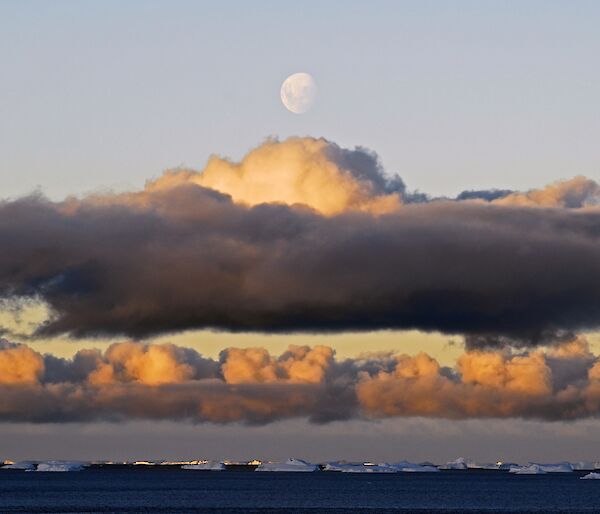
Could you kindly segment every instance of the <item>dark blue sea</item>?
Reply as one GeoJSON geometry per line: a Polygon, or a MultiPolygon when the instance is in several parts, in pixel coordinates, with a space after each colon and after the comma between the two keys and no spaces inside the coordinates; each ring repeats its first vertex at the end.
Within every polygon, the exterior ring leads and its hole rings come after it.
{"type": "Polygon", "coordinates": [[[582,473],[535,475],[513,475],[501,472],[479,471],[449,471],[419,474],[404,473],[374,475],[331,473],[274,473],[186,471],[177,469],[136,469],[91,468],[80,472],[44,473],[0,470],[0,513],[132,513],[165,512],[169,513],[218,512],[326,513],[349,512],[381,513],[388,512],[433,513],[468,512],[507,513],[512,512],[563,513],[600,512],[600,480],[578,480],[582,473]]]}

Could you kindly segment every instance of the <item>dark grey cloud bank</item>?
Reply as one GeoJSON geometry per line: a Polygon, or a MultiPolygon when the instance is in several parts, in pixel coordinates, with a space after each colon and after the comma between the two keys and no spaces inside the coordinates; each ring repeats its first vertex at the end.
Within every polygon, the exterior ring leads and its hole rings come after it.
{"type": "Polygon", "coordinates": [[[355,181],[387,194],[395,190],[406,201],[397,209],[382,215],[350,209],[329,217],[302,205],[265,204],[250,206],[234,202],[230,196],[201,186],[191,180],[129,194],[96,196],[55,203],[37,195],[0,203],[0,296],[9,301],[32,297],[48,303],[54,317],[36,330],[38,335],[104,336],[125,335],[138,338],[187,329],[208,328],[236,331],[292,332],[297,331],[354,331],[378,329],[415,329],[466,334],[474,344],[491,344],[504,339],[523,343],[547,341],[549,334],[594,329],[600,325],[600,209],[592,207],[577,209],[522,206],[524,196],[511,205],[508,192],[491,196],[504,203],[442,200],[411,204],[401,180],[383,179],[374,155],[360,149],[327,155],[355,181]]]}

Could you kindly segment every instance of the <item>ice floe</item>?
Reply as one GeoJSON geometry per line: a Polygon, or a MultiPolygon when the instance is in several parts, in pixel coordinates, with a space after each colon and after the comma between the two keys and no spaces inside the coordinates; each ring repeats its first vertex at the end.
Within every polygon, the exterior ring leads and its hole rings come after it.
{"type": "Polygon", "coordinates": [[[312,472],[318,470],[318,466],[309,463],[299,459],[291,458],[283,462],[263,462],[256,467],[255,471],[260,472],[312,472]]]}
{"type": "Polygon", "coordinates": [[[592,472],[584,476],[580,477],[580,479],[600,479],[600,473],[592,472]]]}

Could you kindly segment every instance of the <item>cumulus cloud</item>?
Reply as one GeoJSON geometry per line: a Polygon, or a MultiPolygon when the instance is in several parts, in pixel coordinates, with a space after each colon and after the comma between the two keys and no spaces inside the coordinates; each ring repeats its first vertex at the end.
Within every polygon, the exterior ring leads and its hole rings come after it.
{"type": "Polygon", "coordinates": [[[270,140],[250,152],[238,164],[216,156],[211,157],[203,171],[183,170],[169,171],[158,179],[147,184],[146,191],[150,193],[176,187],[183,184],[194,184],[230,195],[235,202],[251,206],[263,203],[300,204],[308,206],[326,215],[331,215],[351,210],[365,211],[377,214],[394,211],[401,205],[405,188],[399,176],[386,177],[375,154],[365,149],[346,150],[324,139],[304,138],[291,138],[283,142],[270,140]]]}
{"type": "Polygon", "coordinates": [[[600,412],[600,358],[592,354],[585,339],[580,337],[546,351],[473,350],[460,356],[453,367],[444,367],[426,353],[414,355],[374,355],[351,359],[336,359],[333,349],[326,347],[292,346],[281,355],[273,355],[263,348],[230,348],[223,351],[218,360],[208,359],[189,348],[128,342],[113,344],[107,351],[81,350],[70,360],[43,355],[23,345],[4,343],[0,349],[0,421],[52,422],[145,419],[175,419],[199,422],[261,424],[288,418],[306,418],[317,423],[350,418],[364,419],[421,416],[450,419],[519,417],[532,419],[565,420],[598,416],[600,412]]]}
{"type": "Polygon", "coordinates": [[[22,384],[35,383],[44,372],[44,362],[42,357],[36,352],[25,346],[14,344],[4,340],[0,339],[0,384],[22,384]]]}
{"type": "Polygon", "coordinates": [[[271,356],[265,348],[231,348],[223,351],[221,357],[223,377],[227,383],[263,383],[274,382],[282,379],[302,383],[317,383],[323,380],[326,370],[330,367],[333,357],[333,351],[330,347],[318,346],[314,348],[292,345],[286,352],[277,359],[271,356]]]}
{"type": "MultiPolygon", "coordinates": [[[[203,172],[179,170],[167,173],[141,191],[118,194],[101,194],[52,202],[38,195],[0,203],[0,242],[7,251],[0,253],[0,297],[10,304],[25,299],[43,302],[50,308],[51,318],[37,327],[36,335],[105,336],[125,335],[134,338],[195,328],[269,332],[410,329],[466,334],[473,349],[503,345],[547,344],[549,337],[600,327],[600,210],[592,201],[595,182],[578,179],[558,187],[560,194],[526,192],[527,202],[514,200],[514,193],[494,202],[441,200],[416,203],[399,178],[385,174],[374,154],[363,149],[347,150],[323,139],[295,138],[283,142],[269,141],[251,152],[238,164],[214,157],[203,172]]],[[[261,376],[284,373],[284,365],[267,362],[261,376]]],[[[109,380],[118,371],[109,363],[96,379],[109,380]]],[[[166,375],[189,375],[187,368],[175,367],[160,371],[166,375]]],[[[126,372],[135,376],[134,364],[148,357],[134,355],[126,372]]],[[[243,360],[263,357],[246,355],[232,374],[243,377],[243,360]]]]}
{"type": "Polygon", "coordinates": [[[534,207],[545,207],[580,208],[596,206],[600,205],[600,184],[593,180],[582,176],[578,176],[572,179],[561,181],[551,184],[541,189],[534,189],[524,193],[516,192],[495,199],[495,203],[502,205],[510,205],[534,207]]]}

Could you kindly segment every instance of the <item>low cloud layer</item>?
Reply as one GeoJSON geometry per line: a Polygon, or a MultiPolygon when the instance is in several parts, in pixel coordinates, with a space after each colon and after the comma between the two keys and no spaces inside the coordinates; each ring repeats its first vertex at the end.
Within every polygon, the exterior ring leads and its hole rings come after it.
{"type": "Polygon", "coordinates": [[[429,355],[366,355],[353,359],[336,359],[332,348],[293,346],[281,355],[271,355],[265,348],[224,349],[218,360],[205,358],[192,349],[170,345],[154,345],[128,342],[113,344],[107,351],[81,350],[70,360],[39,353],[26,346],[2,341],[0,345],[0,421],[26,422],[117,421],[136,419],[165,419],[198,422],[262,424],[289,418],[306,418],[316,423],[348,419],[363,419],[419,416],[452,419],[487,418],[519,418],[549,420],[567,420],[596,417],[600,414],[600,358],[592,354],[585,339],[580,337],[546,351],[513,352],[505,350],[468,351],[459,357],[454,367],[443,367],[429,355]]]}
{"type": "Polygon", "coordinates": [[[600,327],[600,190],[597,182],[580,177],[531,192],[465,192],[457,199],[432,199],[408,191],[399,177],[385,174],[375,154],[360,148],[349,151],[323,139],[295,138],[282,142],[269,141],[251,152],[238,164],[214,157],[203,171],[175,170],[151,182],[142,191],[118,194],[101,194],[52,202],[38,195],[0,203],[0,297],[14,305],[27,298],[46,303],[53,315],[36,329],[36,335],[107,336],[124,335],[135,338],[188,329],[210,328],[234,331],[290,332],[416,329],[468,335],[472,347],[488,347],[506,340],[517,346],[546,343],[555,336],[600,327]]]}

